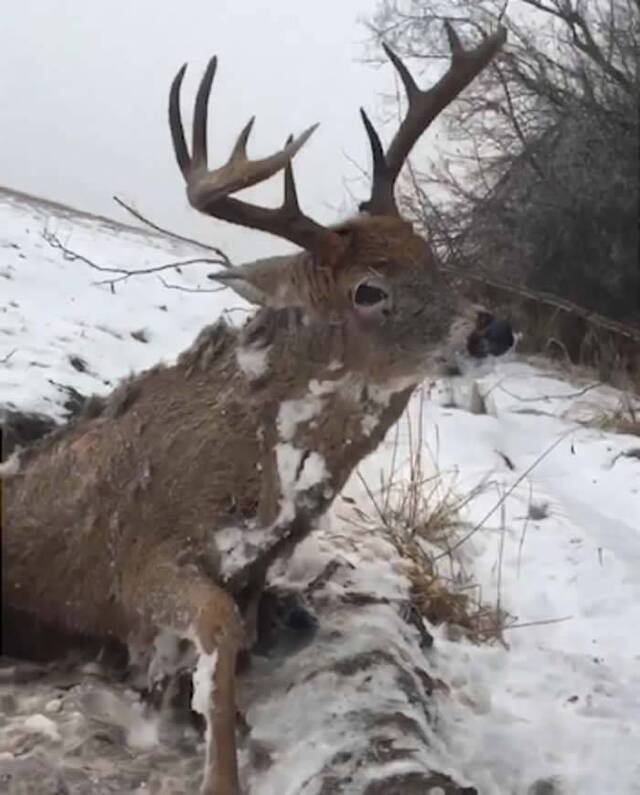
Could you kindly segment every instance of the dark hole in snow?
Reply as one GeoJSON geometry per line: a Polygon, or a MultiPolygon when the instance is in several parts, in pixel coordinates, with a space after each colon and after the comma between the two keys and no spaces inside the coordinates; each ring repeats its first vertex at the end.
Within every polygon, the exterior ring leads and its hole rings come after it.
{"type": "Polygon", "coordinates": [[[140,330],[131,331],[130,336],[134,339],[142,343],[149,343],[149,336],[148,332],[144,329],[138,329],[140,330]]]}
{"type": "Polygon", "coordinates": [[[515,470],[515,466],[509,457],[504,453],[500,451],[497,451],[498,455],[501,457],[508,469],[512,471],[515,470]]]}
{"type": "Polygon", "coordinates": [[[528,795],[559,795],[562,791],[560,782],[556,779],[551,778],[549,779],[542,779],[535,782],[532,785],[529,790],[528,795]]]}
{"type": "Polygon", "coordinates": [[[88,368],[88,363],[82,357],[75,355],[69,356],[69,361],[73,368],[79,372],[83,373],[87,372],[88,368]]]}
{"type": "Polygon", "coordinates": [[[297,652],[309,643],[318,629],[318,620],[306,607],[299,594],[278,589],[269,589],[262,594],[258,610],[257,639],[254,652],[260,656],[287,656],[297,652]]]}
{"type": "Polygon", "coordinates": [[[62,405],[67,413],[67,419],[71,419],[81,413],[84,408],[87,401],[87,397],[81,393],[72,386],[58,383],[52,379],[48,379],[51,384],[57,387],[60,392],[68,396],[62,405]]]}
{"type": "Polygon", "coordinates": [[[549,504],[545,502],[541,503],[533,503],[533,502],[529,505],[528,514],[528,518],[534,521],[541,521],[545,519],[549,516],[549,504]]]}

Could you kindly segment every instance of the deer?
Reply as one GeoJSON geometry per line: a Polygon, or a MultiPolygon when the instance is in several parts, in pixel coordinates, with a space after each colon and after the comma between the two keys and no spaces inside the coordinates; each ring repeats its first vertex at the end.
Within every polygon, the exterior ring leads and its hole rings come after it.
{"type": "Polygon", "coordinates": [[[218,59],[212,57],[196,92],[190,151],[182,122],[180,95],[186,64],[177,72],[169,93],[169,126],[176,160],[185,182],[188,201],[197,210],[213,218],[280,237],[299,248],[293,253],[239,265],[216,278],[258,305],[242,327],[219,320],[204,328],[174,364],[161,364],[128,379],[82,415],[25,448],[3,484],[3,521],[5,644],[24,626],[119,643],[153,675],[187,665],[193,680],[192,708],[206,720],[206,747],[202,795],[238,795],[242,791],[236,740],[236,671],[238,656],[252,644],[252,621],[270,564],[283,559],[313,530],[360,461],[377,447],[403,412],[417,384],[461,357],[471,360],[504,353],[514,343],[509,324],[454,293],[429,244],[400,213],[394,194],[399,173],[415,143],[440,113],[496,56],[507,37],[503,26],[467,50],[449,21],[445,23],[451,58],[445,74],[428,90],[420,89],[403,61],[386,44],[383,48],[406,89],[408,109],[386,151],[365,110],[360,111],[372,154],[372,188],[355,217],[332,226],[321,225],[301,211],[291,161],[316,130],[315,124],[264,159],[250,159],[246,149],[254,118],[243,128],[225,165],[208,167],[208,107],[218,59]],[[285,198],[279,208],[265,208],[234,197],[235,193],[281,173],[285,198]]]}

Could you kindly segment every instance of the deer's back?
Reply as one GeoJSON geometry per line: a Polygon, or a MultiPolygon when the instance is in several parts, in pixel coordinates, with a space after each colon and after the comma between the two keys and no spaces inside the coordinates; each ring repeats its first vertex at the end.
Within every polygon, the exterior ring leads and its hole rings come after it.
{"type": "Polygon", "coordinates": [[[224,520],[255,515],[259,492],[257,421],[252,411],[248,384],[236,362],[233,332],[226,330],[222,343],[194,345],[177,366],[151,370],[123,386],[120,394],[97,418],[81,420],[27,454],[23,472],[7,482],[4,497],[6,512],[3,544],[6,557],[5,597],[10,605],[75,630],[122,634],[128,622],[121,605],[123,578],[133,578],[155,554],[208,567],[215,577],[216,559],[207,560],[211,533],[224,520]]]}

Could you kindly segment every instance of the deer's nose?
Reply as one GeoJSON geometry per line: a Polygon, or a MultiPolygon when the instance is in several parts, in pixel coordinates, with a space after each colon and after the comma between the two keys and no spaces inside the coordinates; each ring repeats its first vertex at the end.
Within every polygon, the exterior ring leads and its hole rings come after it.
{"type": "Polygon", "coordinates": [[[484,358],[488,355],[499,356],[507,352],[514,345],[514,336],[511,324],[505,320],[499,320],[491,317],[480,329],[476,329],[469,337],[467,343],[467,350],[472,357],[480,359],[484,358]]]}
{"type": "Polygon", "coordinates": [[[514,341],[513,329],[509,321],[505,320],[493,319],[485,330],[484,335],[487,345],[489,353],[495,356],[499,356],[505,353],[513,347],[514,341]]]}

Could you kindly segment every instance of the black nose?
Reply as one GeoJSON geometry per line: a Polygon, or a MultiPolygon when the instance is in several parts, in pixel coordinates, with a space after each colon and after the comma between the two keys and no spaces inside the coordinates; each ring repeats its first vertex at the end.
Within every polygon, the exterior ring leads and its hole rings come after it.
{"type": "Polygon", "coordinates": [[[494,318],[485,330],[484,335],[490,355],[499,356],[510,350],[514,343],[514,338],[512,326],[508,321],[495,319],[494,318]]]}
{"type": "Polygon", "coordinates": [[[512,326],[508,321],[496,319],[489,315],[482,318],[476,329],[467,340],[467,351],[473,358],[482,359],[489,355],[500,356],[510,349],[514,343],[514,338],[512,326]]]}

